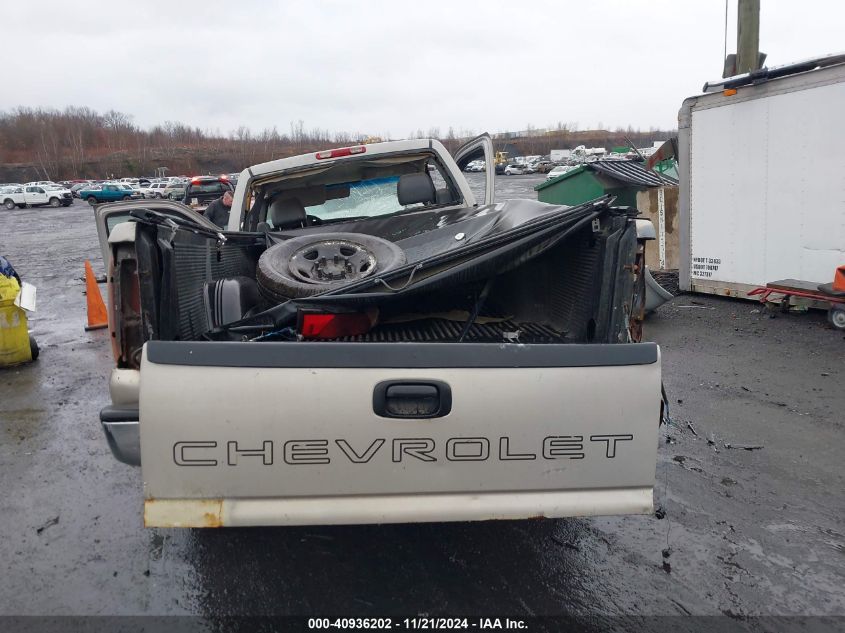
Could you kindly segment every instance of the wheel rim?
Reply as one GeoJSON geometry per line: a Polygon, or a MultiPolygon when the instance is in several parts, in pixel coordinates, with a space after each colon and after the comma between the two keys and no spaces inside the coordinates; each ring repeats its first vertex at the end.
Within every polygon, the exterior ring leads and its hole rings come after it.
{"type": "Polygon", "coordinates": [[[50,206],[55,207],[56,207],[60,206],[60,202],[58,199],[54,198],[53,197],[50,201],[50,206]]]}
{"type": "Polygon", "coordinates": [[[835,327],[841,329],[845,329],[845,310],[835,310],[831,312],[831,321],[835,327]]]}
{"type": "Polygon", "coordinates": [[[349,281],[364,278],[374,273],[376,268],[376,257],[370,250],[358,243],[345,240],[327,240],[310,244],[298,250],[290,257],[289,268],[292,275],[300,281],[312,284],[327,284],[342,280],[349,281]]]}
{"type": "Polygon", "coordinates": [[[5,207],[10,210],[13,209],[14,209],[15,205],[14,202],[10,201],[8,201],[5,203],[5,207]]]}

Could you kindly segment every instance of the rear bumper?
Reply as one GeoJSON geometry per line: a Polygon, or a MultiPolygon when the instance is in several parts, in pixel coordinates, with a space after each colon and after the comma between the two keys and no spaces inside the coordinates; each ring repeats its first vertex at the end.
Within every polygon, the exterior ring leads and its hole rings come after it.
{"type": "Polygon", "coordinates": [[[146,499],[144,521],[146,527],[225,527],[395,523],[527,519],[626,514],[647,514],[653,512],[652,487],[563,491],[456,494],[362,495],[338,497],[212,499],[146,499]]]}
{"type": "Polygon", "coordinates": [[[135,466],[140,466],[141,462],[140,455],[140,441],[139,410],[137,406],[121,406],[111,405],[102,409],[100,413],[100,419],[109,447],[116,459],[124,463],[135,466]]]}

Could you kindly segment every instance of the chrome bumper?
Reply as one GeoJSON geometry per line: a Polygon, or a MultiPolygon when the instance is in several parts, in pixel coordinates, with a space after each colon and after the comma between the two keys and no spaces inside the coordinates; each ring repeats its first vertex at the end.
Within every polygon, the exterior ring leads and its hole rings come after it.
{"type": "Polygon", "coordinates": [[[101,410],[100,419],[109,447],[116,459],[124,463],[135,466],[141,466],[140,445],[139,412],[137,407],[118,406],[110,405],[101,410]]]}

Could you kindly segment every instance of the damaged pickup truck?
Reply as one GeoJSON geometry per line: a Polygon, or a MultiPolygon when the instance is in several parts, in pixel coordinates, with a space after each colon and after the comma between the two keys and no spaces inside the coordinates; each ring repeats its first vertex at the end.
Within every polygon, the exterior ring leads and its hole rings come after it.
{"type": "Polygon", "coordinates": [[[437,140],[396,141],[322,151],[252,166],[240,174],[227,229],[223,231],[189,208],[173,201],[131,201],[98,207],[95,212],[108,276],[111,339],[116,363],[110,381],[111,403],[99,414],[109,445],[119,461],[142,466],[146,526],[181,527],[412,522],[643,513],[651,511],[661,400],[660,354],[656,344],[640,342],[645,240],[654,234],[650,224],[604,197],[573,208],[527,200],[493,201],[494,158],[491,137],[482,135],[451,156],[437,140]],[[487,162],[484,201],[477,201],[460,169],[477,158],[487,162]]]}

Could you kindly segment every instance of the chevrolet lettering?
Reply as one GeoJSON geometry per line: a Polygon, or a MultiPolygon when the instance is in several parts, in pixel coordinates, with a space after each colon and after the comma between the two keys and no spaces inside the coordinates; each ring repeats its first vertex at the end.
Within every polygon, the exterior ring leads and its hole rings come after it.
{"type": "MultiPolygon", "coordinates": [[[[173,463],[178,466],[214,466],[223,465],[236,466],[248,457],[258,458],[261,465],[272,466],[275,462],[291,465],[328,464],[339,458],[354,464],[366,464],[372,461],[388,441],[380,437],[361,449],[360,455],[346,440],[307,439],[278,442],[267,440],[260,442],[260,447],[248,448],[236,441],[183,441],[173,444],[173,463]]],[[[451,461],[485,461],[492,459],[503,461],[528,460],[585,459],[585,438],[581,436],[550,436],[542,439],[540,451],[534,452],[511,453],[511,438],[501,437],[492,443],[499,448],[491,455],[489,438],[450,438],[445,441],[445,448],[439,456],[435,440],[431,438],[397,438],[390,441],[390,459],[395,462],[411,459],[432,463],[440,459],[451,461]]],[[[632,434],[590,435],[588,442],[600,445],[586,448],[592,458],[602,457],[611,459],[616,457],[618,443],[634,440],[632,434]]],[[[385,451],[383,459],[389,459],[385,451]]]]}

